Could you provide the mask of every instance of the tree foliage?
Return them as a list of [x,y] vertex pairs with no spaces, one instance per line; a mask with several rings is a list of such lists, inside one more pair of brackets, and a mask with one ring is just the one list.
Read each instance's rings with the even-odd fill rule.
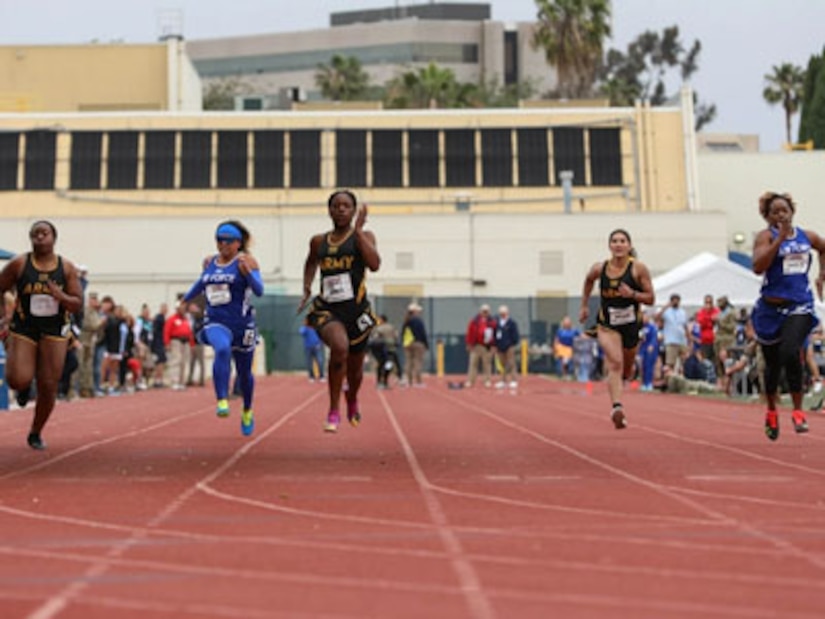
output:
[[336,54],[331,59],[329,64],[319,64],[315,76],[315,83],[321,90],[323,96],[334,101],[349,101],[365,99],[370,91],[370,81],[368,73],[363,69],[360,61],[354,57],[346,57]]
[[557,95],[564,98],[579,98],[592,96],[602,58],[604,40],[611,35],[609,6],[607,0],[536,0],[537,22],[533,35],[532,44],[535,49],[542,49],[549,65],[555,67],[558,77]]
[[439,67],[436,63],[431,63],[425,67],[405,71],[389,82],[386,87],[386,105],[391,108],[440,108],[477,107],[476,85],[467,83],[460,83],[451,69]]
[[798,142],[813,140],[815,149],[825,149],[825,47],[822,54],[812,56],[805,72],[801,98],[801,115]]
[[202,92],[202,109],[206,111],[224,111],[233,110],[235,106],[235,97],[249,93],[249,88],[240,77],[228,77],[219,79],[213,80],[204,85]]
[[802,97],[805,79],[805,71],[800,67],[787,62],[773,67],[772,72],[764,76],[766,85],[763,91],[763,98],[771,105],[781,104],[785,116],[786,142],[791,144],[791,123],[793,115],[799,111]]
[[[668,91],[668,81],[675,69],[683,83],[698,71],[698,60],[702,44],[696,39],[688,50],[680,39],[678,25],[663,29],[661,34],[651,31],[645,31],[629,44],[625,52],[614,49],[608,51],[600,74],[601,82],[601,92],[610,99],[611,105],[622,106],[632,105],[639,100],[648,100],[652,106],[660,106],[674,99],[677,95]],[[716,114],[716,105],[701,102],[694,96],[697,131],[712,121]]]

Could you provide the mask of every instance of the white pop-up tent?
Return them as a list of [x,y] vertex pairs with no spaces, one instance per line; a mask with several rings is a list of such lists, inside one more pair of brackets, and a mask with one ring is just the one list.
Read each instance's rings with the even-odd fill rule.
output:
[[716,298],[725,295],[735,307],[751,307],[759,295],[762,278],[751,271],[727,259],[720,258],[708,252],[703,252],[668,271],[654,278],[652,282],[658,306],[667,304],[672,293],[680,294],[682,306],[688,309],[702,307],[704,296],[709,294]]

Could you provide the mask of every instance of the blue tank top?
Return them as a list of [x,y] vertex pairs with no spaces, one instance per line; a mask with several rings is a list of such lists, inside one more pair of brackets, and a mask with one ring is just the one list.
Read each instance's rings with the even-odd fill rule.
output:
[[[813,302],[813,294],[811,289],[808,275],[812,260],[810,240],[801,228],[794,227],[794,237],[783,240],[771,264],[764,274],[760,295],[764,297],[781,299],[796,303]],[[778,234],[778,229],[771,227],[770,232],[774,240]]]
[[254,316],[254,310],[249,302],[252,292],[246,278],[239,270],[237,257],[229,263],[224,265],[218,264],[216,257],[211,259],[201,275],[201,282],[207,302],[205,319],[204,324],[218,323],[231,327],[242,327],[248,324]]

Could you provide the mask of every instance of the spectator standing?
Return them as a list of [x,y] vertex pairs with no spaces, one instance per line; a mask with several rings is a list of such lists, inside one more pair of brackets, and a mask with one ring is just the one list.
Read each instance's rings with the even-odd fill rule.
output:
[[507,386],[512,389],[516,389],[518,385],[516,378],[516,355],[520,342],[520,337],[517,322],[509,315],[509,308],[505,305],[501,305],[498,310],[495,335],[495,343],[498,359],[502,368],[502,379],[495,384],[498,389]]
[[688,353],[688,343],[690,339],[690,333],[688,327],[688,318],[684,309],[680,307],[681,299],[680,295],[674,293],[670,297],[668,306],[662,308],[656,315],[656,319],[661,322],[663,339],[665,350],[665,365],[677,373],[681,372],[683,362]]
[[492,372],[493,348],[495,341],[496,320],[491,316],[490,305],[482,304],[477,315],[469,321],[465,336],[465,342],[469,357],[468,372],[465,387],[474,387],[480,365],[485,388],[490,387],[492,383]]
[[172,388],[176,390],[181,390],[185,388],[185,377],[190,363],[191,348],[194,344],[194,337],[191,325],[186,314],[186,304],[179,303],[174,314],[165,321],[163,340],[165,347],[170,351],[169,371]]
[[377,382],[380,388],[389,388],[389,377],[394,367],[400,382],[403,378],[402,368],[397,350],[399,336],[396,327],[388,320],[387,316],[382,314],[372,334],[374,342],[374,353],[377,363]]
[[641,334],[641,342],[639,351],[642,381],[641,390],[648,392],[653,391],[653,384],[656,371],[656,365],[659,359],[659,331],[652,316],[646,313],[643,317],[643,324]]
[[[192,387],[196,384],[201,387],[205,386],[205,347],[200,338],[200,333],[204,326],[204,312],[201,306],[197,303],[190,303],[188,306],[188,316],[194,338],[194,345],[191,349],[187,385]],[[197,384],[195,381],[195,367],[198,366],[198,379]]]
[[324,345],[314,328],[310,326],[309,322],[306,318],[298,331],[302,338],[309,381],[316,382],[316,370],[318,380],[324,380],[324,367],[325,363],[324,354]]
[[[94,379],[95,357],[99,330],[101,325],[100,304],[97,292],[90,292],[87,297],[86,307],[85,307],[78,340],[80,345],[79,352],[79,378],[80,388],[79,395],[84,398],[89,398],[95,395],[96,387]],[[99,378],[97,386],[99,389]]]
[[716,374],[720,380],[720,389],[727,393],[728,391],[726,367],[730,362],[731,350],[736,346],[737,332],[737,315],[734,307],[729,301],[728,297],[723,295],[717,298],[717,305],[719,312],[715,318],[716,328],[714,343],[714,357],[716,365]]
[[699,346],[701,347],[704,358],[712,362],[715,361],[715,334],[716,322],[720,312],[719,308],[714,306],[714,300],[712,295],[705,295],[703,303],[703,307],[696,312],[696,323],[699,329]]
[[406,317],[402,329],[402,341],[405,353],[407,368],[407,377],[409,385],[415,387],[423,387],[422,373],[425,355],[429,347],[426,328],[420,315],[423,309],[418,303],[414,302],[408,306]]
[[574,376],[574,352],[573,348],[575,339],[581,335],[581,331],[573,325],[572,319],[568,316],[564,316],[555,334],[553,348],[557,375],[561,378],[568,377],[572,379]]
[[152,324],[151,353],[153,357],[154,363],[153,381],[152,386],[156,388],[160,388],[164,387],[164,377],[167,360],[166,349],[164,341],[164,337],[166,318],[168,311],[168,304],[164,302],[160,305],[158,313],[153,317]]

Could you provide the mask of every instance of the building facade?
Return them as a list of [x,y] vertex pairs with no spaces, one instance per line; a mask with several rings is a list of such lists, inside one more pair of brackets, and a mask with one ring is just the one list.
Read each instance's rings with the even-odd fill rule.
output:
[[25,46],[15,45],[0,46],[0,112],[29,112],[33,113],[135,111],[197,112],[202,108],[201,81],[186,52],[185,44],[180,37],[168,37],[165,41],[151,44],[106,44]]
[[541,94],[556,87],[556,73],[547,65],[543,52],[531,48],[533,23],[508,24],[490,19],[489,4],[463,4],[439,3],[435,4],[331,14],[331,28],[297,32],[279,33],[190,41],[188,50],[199,73],[205,82],[230,78],[238,80],[252,102],[260,98],[260,108],[282,106],[292,100],[313,100],[322,98],[314,77],[320,64],[328,64],[335,54],[359,59],[372,84],[382,85],[404,71],[436,63],[439,67],[451,69],[459,82],[513,84],[530,80]]

